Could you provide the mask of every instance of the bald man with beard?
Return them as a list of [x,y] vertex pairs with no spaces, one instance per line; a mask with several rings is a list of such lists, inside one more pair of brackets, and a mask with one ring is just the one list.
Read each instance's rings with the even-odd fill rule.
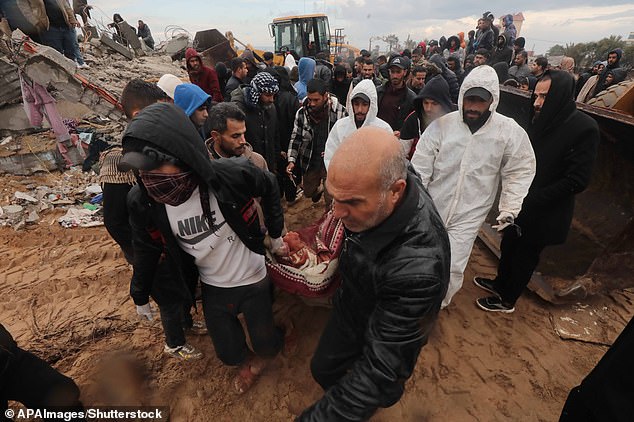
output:
[[368,420],[378,408],[391,406],[400,400],[406,380],[411,376],[419,354],[436,320],[449,280],[449,241],[441,219],[419,178],[408,164],[397,139],[382,128],[364,127],[351,134],[336,151],[329,166],[326,186],[333,199],[333,213],[345,225],[345,239],[339,262],[343,284],[335,294],[333,310],[311,363],[313,377],[325,391],[325,395],[297,418],[301,421]]

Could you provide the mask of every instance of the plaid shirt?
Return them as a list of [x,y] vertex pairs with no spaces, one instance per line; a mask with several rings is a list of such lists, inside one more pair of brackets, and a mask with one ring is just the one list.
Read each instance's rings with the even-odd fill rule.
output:
[[[313,122],[309,117],[307,107],[308,99],[306,98],[296,114],[292,133],[288,151],[288,162],[298,163],[303,172],[307,172],[313,150],[313,145],[312,141],[314,132]],[[348,115],[344,107],[337,100],[334,96],[331,96],[329,103],[329,126],[328,130],[330,131],[337,120]]]

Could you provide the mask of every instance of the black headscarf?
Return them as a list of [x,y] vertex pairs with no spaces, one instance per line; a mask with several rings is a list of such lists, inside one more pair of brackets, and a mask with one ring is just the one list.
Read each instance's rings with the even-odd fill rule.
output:
[[576,111],[574,96],[575,83],[573,78],[568,72],[555,70],[547,70],[539,82],[551,78],[551,85],[537,120],[533,121],[534,113],[534,108],[531,108],[530,122],[528,132],[532,139],[539,138],[545,133],[560,125]]

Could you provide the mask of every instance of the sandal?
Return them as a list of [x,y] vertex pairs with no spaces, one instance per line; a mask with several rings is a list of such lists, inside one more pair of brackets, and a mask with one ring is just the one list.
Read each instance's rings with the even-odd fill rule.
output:
[[251,388],[267,365],[266,366],[266,361],[257,357],[251,357],[242,365],[240,367],[237,374],[234,379],[234,386],[238,394],[243,394]]

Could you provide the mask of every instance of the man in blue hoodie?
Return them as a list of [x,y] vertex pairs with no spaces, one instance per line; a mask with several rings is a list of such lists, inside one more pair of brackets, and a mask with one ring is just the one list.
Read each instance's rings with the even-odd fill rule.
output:
[[299,80],[294,86],[297,92],[297,97],[299,102],[303,102],[304,99],[307,95],[307,83],[314,78],[315,73],[316,61],[308,57],[304,57],[299,60],[298,67]]
[[208,110],[211,103],[211,96],[204,92],[201,88],[194,84],[188,83],[184,83],[175,87],[174,96],[174,103],[184,111],[194,125],[196,129],[204,141],[207,137],[203,130],[204,124],[208,117]]

